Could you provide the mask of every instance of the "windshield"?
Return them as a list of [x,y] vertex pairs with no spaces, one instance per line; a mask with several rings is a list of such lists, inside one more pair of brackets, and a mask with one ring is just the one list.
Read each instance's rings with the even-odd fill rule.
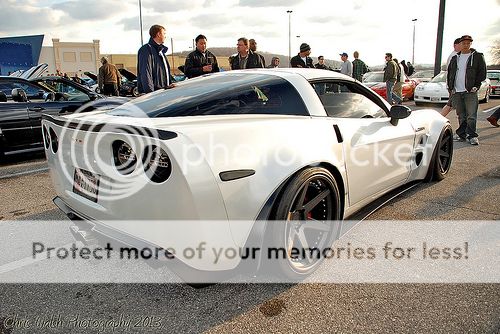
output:
[[492,81],[499,81],[500,79],[500,72],[487,72],[487,78],[488,78]]
[[[108,113],[118,116],[147,117],[153,118],[160,117],[195,116],[208,115],[249,114],[309,115],[306,106],[294,86],[284,79],[273,75],[251,74],[241,73],[227,73],[219,75],[210,75],[184,81],[172,89],[157,91],[134,100]],[[142,112],[134,112],[130,110],[137,110]]]
[[434,77],[430,82],[437,83],[442,82],[446,82],[447,76],[447,72],[441,72],[441,73]]
[[367,72],[363,77],[363,82],[384,82],[383,77],[384,77],[384,73],[382,72]]
[[412,78],[432,78],[434,75],[434,71],[430,71],[431,70],[427,71],[420,71],[412,75]]

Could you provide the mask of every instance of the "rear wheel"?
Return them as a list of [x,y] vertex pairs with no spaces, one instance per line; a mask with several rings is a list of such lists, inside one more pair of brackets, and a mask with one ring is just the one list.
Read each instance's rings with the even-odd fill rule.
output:
[[139,94],[138,87],[134,87],[132,91],[132,96],[136,97],[140,95]]
[[453,152],[453,134],[451,126],[447,125],[442,131],[440,137],[434,150],[432,160],[431,160],[425,181],[429,182],[432,181],[440,181],[445,178],[450,169],[452,160]]
[[302,171],[295,175],[284,190],[273,218],[280,221],[271,222],[270,230],[271,238],[271,247],[283,250],[284,258],[274,259],[280,265],[276,266],[274,262],[272,268],[277,269],[279,275],[292,280],[301,279],[315,271],[323,259],[323,252],[331,247],[339,227],[338,222],[342,217],[342,210],[339,190],[335,178],[328,170],[318,167],[314,167]]

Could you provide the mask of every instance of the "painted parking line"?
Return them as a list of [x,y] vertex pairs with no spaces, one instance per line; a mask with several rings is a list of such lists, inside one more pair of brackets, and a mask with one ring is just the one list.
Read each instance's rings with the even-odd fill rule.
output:
[[[0,275],[31,265],[37,262],[42,261],[47,259],[47,252],[37,254],[33,259],[33,256],[28,257],[2,265],[0,267]],[[79,247],[84,246],[82,242],[77,241],[61,246],[66,249],[72,247],[75,243]]]
[[13,173],[5,175],[0,176],[0,180],[5,179],[17,177],[26,175],[39,173],[43,172],[47,172],[49,169],[47,166],[46,168],[42,168],[38,169],[25,171],[21,172]]

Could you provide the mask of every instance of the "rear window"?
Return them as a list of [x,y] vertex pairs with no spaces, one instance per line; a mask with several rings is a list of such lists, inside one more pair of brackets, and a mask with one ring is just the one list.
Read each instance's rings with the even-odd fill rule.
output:
[[[238,114],[259,114],[298,115],[305,116],[309,115],[306,106],[295,88],[287,81],[274,75],[237,73],[226,73],[222,75],[211,75],[190,80],[178,84],[175,88],[156,92],[130,102],[109,112],[110,115],[125,116],[148,117],[152,118],[169,117]],[[139,111],[133,113],[129,110]]]

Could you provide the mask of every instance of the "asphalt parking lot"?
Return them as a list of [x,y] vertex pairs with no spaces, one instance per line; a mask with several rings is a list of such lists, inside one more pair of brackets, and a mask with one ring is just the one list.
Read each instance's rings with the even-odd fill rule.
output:
[[[102,332],[129,333],[197,333],[201,332],[216,333],[295,333],[314,332],[323,333],[386,332],[449,333],[500,333],[500,284],[398,284],[388,283],[366,284],[218,284],[202,289],[195,289],[183,284],[66,284],[0,284],[0,333],[97,333]],[[500,220],[500,174],[500,128],[493,128],[485,119],[500,102],[498,98],[479,106],[478,127],[480,145],[476,147],[466,143],[455,143],[452,169],[446,179],[438,183],[420,184],[388,203],[370,216],[369,220]],[[65,220],[50,200],[55,196],[42,154],[34,157],[16,157],[0,163],[0,223],[14,234],[17,226],[32,220]],[[40,229],[39,233],[65,244],[72,240],[68,230],[56,226],[52,228],[29,223]],[[18,263],[10,268],[4,261],[0,266],[0,277],[10,271],[31,272],[36,269],[37,263]],[[15,246],[7,257],[13,262],[22,259],[23,250]],[[498,264],[498,248],[491,265]],[[456,128],[456,118],[450,113],[451,124]],[[158,273],[149,268],[145,275]],[[416,112],[421,109],[407,102]],[[107,327],[106,323],[117,325]]]

